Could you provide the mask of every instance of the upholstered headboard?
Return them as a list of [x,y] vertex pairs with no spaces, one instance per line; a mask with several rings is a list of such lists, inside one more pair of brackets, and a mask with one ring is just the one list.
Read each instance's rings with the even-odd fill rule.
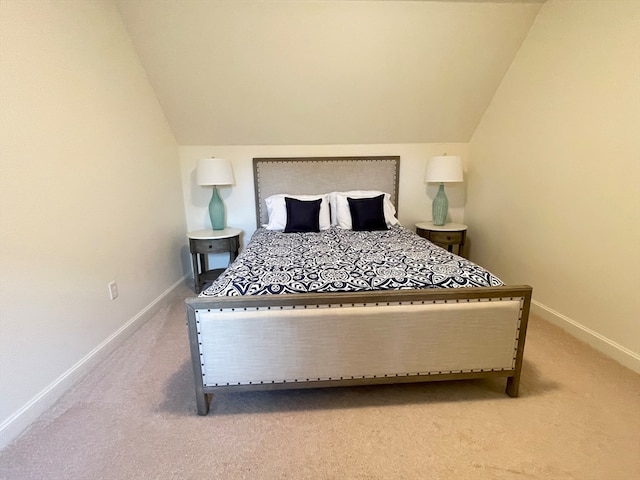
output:
[[400,156],[361,156],[356,157],[305,157],[283,158],[253,158],[257,227],[268,222],[265,199],[271,195],[280,193],[297,194],[318,194],[336,191],[363,190],[377,190],[389,193],[394,205],[398,210],[398,196]]

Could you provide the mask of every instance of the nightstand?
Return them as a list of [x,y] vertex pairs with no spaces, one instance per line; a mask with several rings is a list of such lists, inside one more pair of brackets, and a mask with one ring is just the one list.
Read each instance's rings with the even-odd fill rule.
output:
[[239,248],[239,237],[242,231],[239,229],[228,227],[222,230],[200,230],[187,233],[192,258],[194,275],[194,289],[196,293],[200,293],[206,283],[214,281],[225,269],[221,268],[210,270],[208,264],[208,254],[229,252],[229,264],[234,261],[238,254]]
[[457,254],[463,256],[466,237],[467,226],[463,224],[452,223],[448,223],[442,226],[436,226],[431,222],[421,222],[415,224],[417,234],[446,249],[450,252],[453,252],[453,246],[457,246]]

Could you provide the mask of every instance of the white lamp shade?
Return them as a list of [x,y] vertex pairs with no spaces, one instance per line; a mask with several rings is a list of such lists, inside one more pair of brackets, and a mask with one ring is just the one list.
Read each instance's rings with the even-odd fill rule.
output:
[[442,155],[433,157],[428,161],[425,176],[425,183],[463,182],[463,170],[461,157],[457,156]]
[[197,181],[198,185],[230,185],[234,183],[234,177],[231,164],[228,160],[221,158],[206,158],[198,161],[197,172]]

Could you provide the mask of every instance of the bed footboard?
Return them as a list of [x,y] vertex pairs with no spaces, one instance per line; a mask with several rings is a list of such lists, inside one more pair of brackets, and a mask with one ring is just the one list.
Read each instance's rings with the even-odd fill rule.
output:
[[234,297],[200,297],[187,299],[186,305],[198,414],[208,414],[210,394],[218,391],[320,387],[384,383],[400,383],[501,376],[507,378],[506,393],[514,397],[518,395],[519,384],[531,295],[531,286],[513,287],[417,290]]

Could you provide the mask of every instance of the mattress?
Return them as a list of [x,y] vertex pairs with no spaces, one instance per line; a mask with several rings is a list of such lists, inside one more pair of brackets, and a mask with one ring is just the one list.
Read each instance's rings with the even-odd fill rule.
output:
[[445,250],[399,225],[384,231],[361,232],[334,227],[317,233],[286,233],[261,228],[255,231],[248,245],[237,258],[213,284],[202,292],[199,296],[227,296],[260,295],[324,292],[352,292],[359,291],[440,288],[489,287],[504,285],[500,279],[479,265]]

